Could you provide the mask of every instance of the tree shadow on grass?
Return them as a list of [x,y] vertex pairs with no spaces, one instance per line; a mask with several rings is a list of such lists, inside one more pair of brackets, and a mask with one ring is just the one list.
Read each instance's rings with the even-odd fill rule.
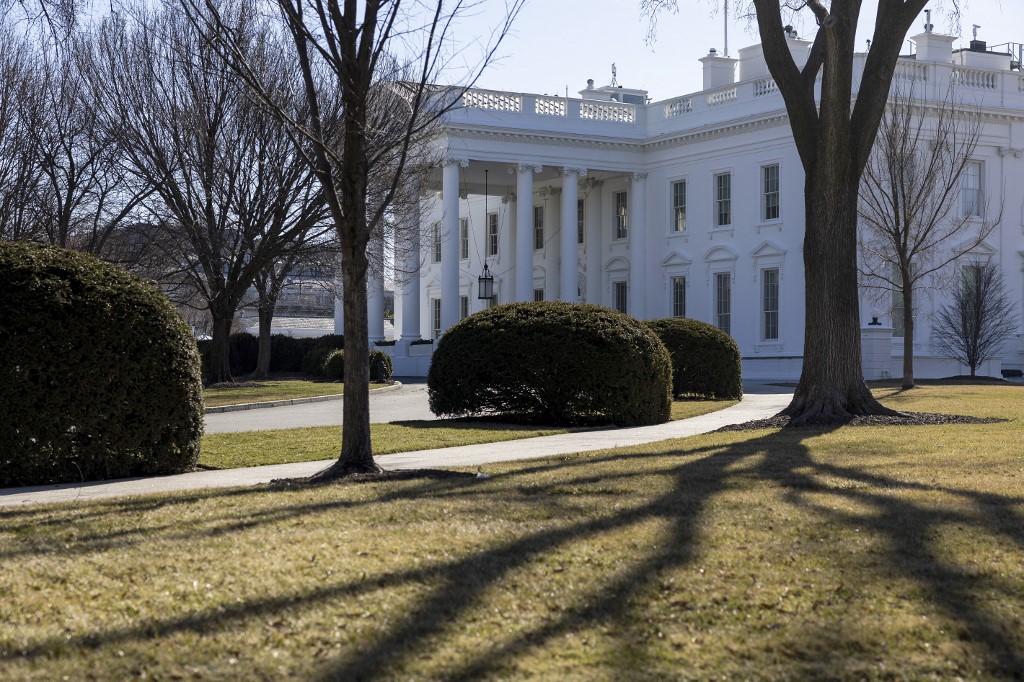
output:
[[[557,499],[568,487],[623,484],[639,476],[660,475],[671,477],[671,488],[627,509],[613,509],[576,520],[567,506],[556,524],[516,536],[461,557],[287,593],[249,598],[229,606],[73,636],[40,640],[19,652],[2,652],[0,660],[48,655],[57,650],[93,649],[115,643],[150,640],[179,633],[224,630],[249,617],[308,607],[385,588],[437,584],[374,638],[348,650],[319,670],[320,679],[387,679],[415,675],[416,659],[430,655],[438,638],[454,637],[460,624],[485,598],[487,592],[533,562],[570,548],[575,541],[631,531],[652,520],[666,525],[660,540],[605,582],[595,580],[569,607],[477,651],[468,651],[447,665],[446,678],[469,679],[507,674],[520,658],[557,643],[561,637],[601,626],[631,624],[643,619],[634,605],[668,573],[693,565],[702,552],[701,527],[717,497],[744,478],[776,485],[785,503],[813,514],[818,520],[844,528],[871,528],[885,539],[885,570],[919,584],[929,604],[960,625],[982,651],[978,674],[991,677],[1011,676],[1024,669],[1024,657],[1011,633],[1013,625],[981,603],[964,580],[963,570],[940,555],[934,538],[941,525],[958,522],[1024,547],[1024,522],[1019,511],[1024,498],[900,480],[849,464],[817,461],[805,441],[827,434],[830,429],[812,428],[757,434],[729,444],[636,454],[611,452],[532,464],[501,477],[513,481],[540,473],[562,473],[557,480],[511,487],[520,498],[543,493]],[[355,502],[361,505],[427,496],[478,497],[481,505],[489,501],[487,487],[429,481]],[[352,501],[286,504],[248,520],[236,515],[203,532],[234,532],[242,528],[342,508]],[[912,502],[902,491],[947,494],[972,503],[968,513]],[[842,677],[844,634],[841,625],[827,634],[834,655],[815,669],[829,677]],[[644,468],[643,460],[658,455],[675,455],[684,459],[659,469]],[[637,465],[613,476],[595,474],[591,464]],[[831,501],[852,502],[854,511],[837,511]],[[793,661],[792,675],[800,674],[804,661]],[[806,632],[807,639],[824,637],[821,633]],[[621,673],[635,675],[625,662]],[[189,497],[215,497],[229,492]]]

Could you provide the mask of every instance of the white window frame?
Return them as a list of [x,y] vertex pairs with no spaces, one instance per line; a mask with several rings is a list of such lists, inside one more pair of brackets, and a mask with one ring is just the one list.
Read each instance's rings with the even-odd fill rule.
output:
[[[670,220],[670,228],[669,232],[672,234],[684,234],[686,231],[686,216],[687,182],[687,178],[679,178],[670,181],[669,186]],[[680,185],[682,189],[681,196],[682,200],[680,204],[679,200],[680,197],[677,189]]]
[[[781,168],[779,163],[772,163],[761,166],[760,180],[761,186],[761,218],[763,222],[773,222],[781,219]],[[771,183],[771,174],[774,170],[774,188]]]
[[577,199],[577,245],[583,245],[585,241],[585,204],[583,199]]
[[731,227],[733,223],[732,190],[732,171],[722,171],[713,174],[714,220],[714,229],[723,229]]
[[614,220],[613,231],[613,241],[619,241],[628,239],[629,231],[629,203],[628,192],[624,190],[613,192],[612,199],[612,204]]
[[[712,301],[713,325],[731,336],[732,290],[733,271],[717,271],[712,274]],[[721,296],[723,285],[727,295],[723,300]]]
[[628,280],[620,279],[612,280],[612,308],[620,312],[628,314]]
[[431,298],[431,312],[432,334],[432,338],[436,340],[441,336],[441,298]]
[[432,263],[440,263],[442,258],[442,244],[440,223],[435,222],[432,227]]
[[533,237],[534,251],[543,250],[545,241],[544,230],[544,206],[536,204],[533,208]]
[[[761,284],[760,289],[761,297],[761,341],[778,341],[780,334],[780,301],[781,273],[779,267],[763,268],[760,273]],[[771,286],[774,290],[770,291]]]
[[497,212],[491,212],[486,215],[487,233],[487,256],[492,257],[497,256],[499,251],[499,224]]
[[469,218],[460,218],[460,260],[468,260],[469,256]]
[[460,295],[460,320],[465,318],[469,316],[469,296],[464,295]]
[[533,288],[533,302],[543,302],[545,299],[545,292],[544,288]]
[[971,160],[965,165],[961,183],[961,209],[964,217],[979,218],[984,218],[984,163],[979,160]]
[[686,303],[687,276],[683,275],[672,275],[669,280],[670,294],[670,316],[676,318],[686,318],[687,314]]

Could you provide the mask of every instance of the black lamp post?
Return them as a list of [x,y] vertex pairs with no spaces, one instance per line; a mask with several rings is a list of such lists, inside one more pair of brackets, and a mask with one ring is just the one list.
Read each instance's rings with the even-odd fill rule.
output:
[[493,285],[493,277],[490,272],[487,263],[487,252],[489,235],[487,234],[488,208],[488,170],[485,168],[485,208],[484,223],[485,227],[484,248],[484,265],[482,274],[478,279],[478,298],[489,301],[494,298]]

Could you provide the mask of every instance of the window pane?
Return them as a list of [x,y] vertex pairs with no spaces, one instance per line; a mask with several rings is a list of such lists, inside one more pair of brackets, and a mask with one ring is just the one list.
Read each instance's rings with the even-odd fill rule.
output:
[[731,278],[730,273],[716,273],[715,278],[715,296],[716,326],[727,334],[731,334]]
[[672,317],[682,318],[686,316],[686,302],[685,297],[686,281],[685,277],[672,277]]
[[577,238],[578,244],[584,244],[584,201],[581,199],[577,201]]
[[627,238],[628,232],[628,216],[627,193],[623,191],[614,193],[614,207],[616,219],[615,228],[615,239],[623,239]]
[[716,226],[726,226],[731,225],[731,174],[725,173],[715,176],[716,183]]
[[534,246],[535,250],[540,250],[544,248],[544,210],[543,206],[534,206]]
[[764,220],[774,220],[779,218],[779,165],[771,165],[763,167],[763,185],[762,214]]
[[672,184],[672,210],[673,222],[672,229],[676,232],[684,232],[686,228],[686,181],[677,181]]
[[972,161],[967,164],[963,172],[961,196],[964,216],[981,216],[983,208],[982,175],[981,163]]
[[778,327],[779,305],[779,269],[768,269],[762,271],[762,332],[764,340],[773,340],[778,339],[779,333]]
[[618,312],[627,313],[627,283],[622,281],[612,283],[613,285],[614,307]]
[[464,260],[469,258],[469,236],[468,219],[463,217],[460,221],[460,259]]
[[433,338],[436,339],[440,337],[441,323],[441,300],[436,298],[431,300],[432,306],[432,326]]
[[441,242],[440,225],[436,223],[432,226],[433,248],[433,262],[437,263],[441,262],[441,250],[442,252]]
[[469,314],[469,298],[466,296],[460,296],[460,319],[465,319]]
[[498,253],[498,247],[499,239],[498,228],[499,226],[497,213],[491,213],[487,215],[488,231],[488,256],[496,256]]
[[536,288],[533,292],[533,300],[539,302],[544,300],[544,288]]

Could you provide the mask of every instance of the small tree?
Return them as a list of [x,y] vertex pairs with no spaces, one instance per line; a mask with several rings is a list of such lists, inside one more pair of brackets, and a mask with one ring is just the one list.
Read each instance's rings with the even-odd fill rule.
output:
[[977,369],[983,362],[997,356],[1002,345],[1016,330],[1017,320],[1013,304],[1005,287],[1002,274],[997,265],[991,262],[967,265],[962,271],[960,285],[952,291],[951,302],[941,308],[937,316],[934,335],[936,348],[940,353],[969,367],[971,377],[976,376]]
[[954,103],[952,87],[946,98],[935,106],[916,99],[913,88],[906,89],[897,81],[890,96],[890,103],[880,126],[877,142],[866,167],[860,188],[859,274],[865,286],[892,292],[899,304],[893,306],[894,325],[901,327],[905,339],[903,355],[903,389],[914,387],[913,345],[915,292],[922,288],[927,278],[982,243],[1000,221],[1000,216],[989,219],[983,203],[976,198],[965,205],[962,186],[980,135],[980,119],[975,112]]

